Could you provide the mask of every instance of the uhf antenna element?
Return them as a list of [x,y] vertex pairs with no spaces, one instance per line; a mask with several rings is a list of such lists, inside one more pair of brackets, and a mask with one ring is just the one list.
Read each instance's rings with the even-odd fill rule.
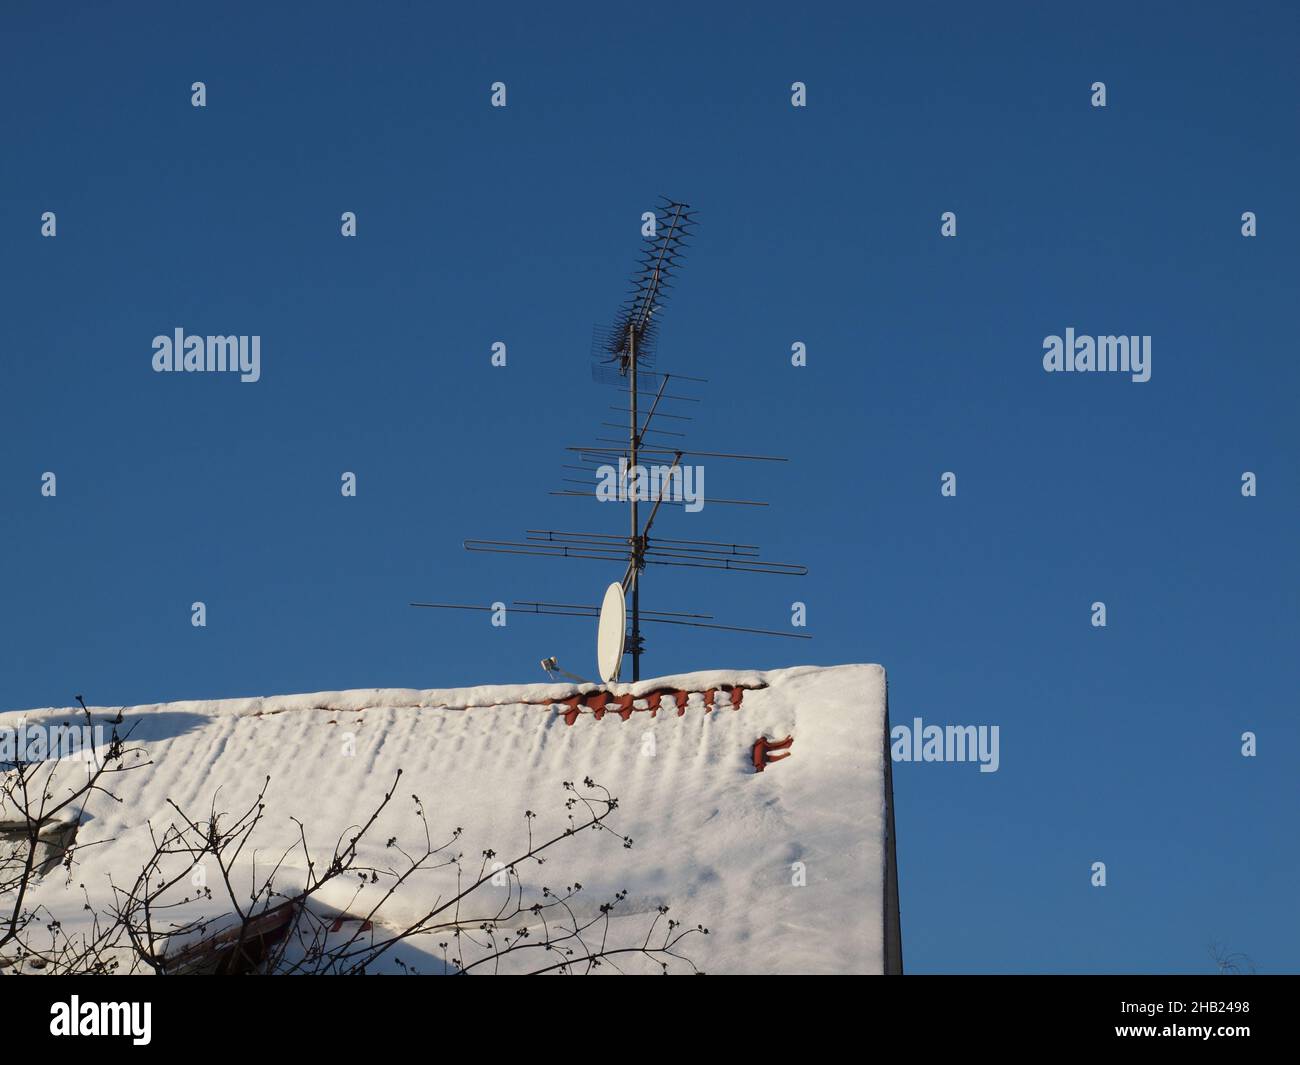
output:
[[[655,365],[660,320],[695,225],[695,215],[686,203],[664,199],[643,230],[643,243],[627,297],[609,327],[593,331],[592,370],[594,380],[615,387],[625,399],[610,408],[625,415],[625,437],[598,437],[592,444],[567,448],[575,460],[562,468],[582,476],[564,476],[564,483],[577,486],[553,491],[554,496],[602,499],[597,490],[601,478],[617,467],[629,510],[627,534],[530,529],[522,541],[472,539],[463,542],[469,551],[586,559],[621,563],[623,578],[608,587],[601,606],[515,601],[513,610],[529,613],[598,618],[598,667],[603,682],[618,680],[623,655],[631,656],[633,681],[640,679],[640,660],[644,650],[641,622],[806,639],[807,634],[716,624],[711,615],[640,609],[641,584],[646,566],[670,566],[798,576],[808,573],[802,564],[764,560],[755,545],[706,540],[665,538],[650,535],[663,504],[684,505],[664,494],[675,473],[681,485],[683,458],[785,463],[786,458],[693,449],[682,443],[691,414],[675,404],[697,404],[700,398],[688,394],[692,385],[708,383],[702,378],[661,371]],[[647,459],[662,475],[658,494],[627,482],[624,474],[643,478],[641,459]],[[762,501],[709,497],[707,503],[740,506],[767,506]],[[491,607],[435,603],[411,603],[415,606],[490,611]],[[604,429],[620,429],[620,422],[602,421]]]

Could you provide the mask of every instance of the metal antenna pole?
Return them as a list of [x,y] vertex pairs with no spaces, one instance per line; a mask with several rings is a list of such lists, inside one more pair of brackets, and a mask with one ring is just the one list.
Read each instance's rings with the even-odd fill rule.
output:
[[[630,492],[631,523],[631,637],[632,681],[639,681],[641,645],[639,605],[639,575],[642,563],[642,545],[639,528],[638,505],[636,491]],[[636,345],[636,325],[629,332],[630,406],[630,477],[635,477],[638,460],[638,375]]]
[[[672,268],[686,219],[684,215],[685,204],[668,203],[673,213],[667,234],[662,239],[656,238],[658,249],[647,261],[643,289],[639,298],[634,296],[626,327],[630,391],[630,440],[629,453],[632,476],[636,476],[640,439],[644,430],[638,424],[638,364],[637,341],[639,335],[650,334],[654,324],[652,319],[662,298],[661,289],[665,276],[664,271]],[[631,556],[630,560],[632,601],[631,642],[633,681],[639,681],[641,645],[639,599],[639,575],[643,565],[646,540],[640,529],[637,497],[635,491],[631,495]],[[652,410],[658,407],[658,398]],[[660,396],[664,393],[661,383]]]

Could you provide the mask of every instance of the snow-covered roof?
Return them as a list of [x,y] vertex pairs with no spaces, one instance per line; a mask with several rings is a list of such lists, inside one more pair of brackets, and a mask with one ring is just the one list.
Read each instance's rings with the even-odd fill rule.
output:
[[[688,946],[693,961],[708,972],[880,972],[901,970],[893,848],[885,671],[875,664],[757,671],[713,671],[613,685],[540,684],[439,690],[379,689],[140,706],[120,710],[121,728],[145,749],[152,765],[114,777],[111,785],[120,802],[99,794],[90,799],[77,840],[77,866],[69,887],[61,870],[41,882],[38,899],[59,913],[80,910],[82,883],[96,903],[107,902],[107,880],[132,877],[153,850],[149,834],[175,820],[169,800],[194,817],[206,816],[219,789],[218,810],[236,812],[253,803],[267,778],[266,816],[254,840],[261,863],[294,844],[301,820],[312,848],[327,856],[340,835],[370,814],[402,770],[398,793],[420,796],[435,832],[462,827],[461,849],[475,857],[484,849],[512,855],[525,837],[524,811],[532,810],[537,832],[565,827],[563,782],[592,778],[620,799],[610,823],[635,843],[627,850],[601,833],[581,833],[552,851],[544,869],[520,869],[526,882],[556,886],[578,880],[592,905],[626,889],[623,921],[637,921],[665,904],[679,921],[711,929]],[[418,831],[408,803],[395,802],[384,814],[362,856],[382,863],[385,840]],[[435,885],[416,876],[383,912],[394,922],[418,915]],[[78,720],[79,712],[51,709],[0,713],[0,729]],[[755,741],[793,738],[787,754],[756,771]],[[428,972],[438,951],[412,943],[405,960]],[[97,723],[116,718],[119,708],[91,708]]]

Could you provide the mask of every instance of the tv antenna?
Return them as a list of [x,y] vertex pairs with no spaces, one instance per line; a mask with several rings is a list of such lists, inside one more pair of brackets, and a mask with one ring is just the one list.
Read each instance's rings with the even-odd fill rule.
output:
[[[551,495],[628,503],[629,535],[530,528],[522,541],[467,539],[462,544],[469,551],[608,561],[623,564],[623,579],[608,586],[601,606],[515,600],[513,612],[598,619],[597,659],[602,681],[617,681],[624,655],[631,656],[633,682],[640,679],[640,661],[645,649],[642,622],[810,640],[808,634],[717,624],[710,614],[644,610],[640,606],[641,583],[647,566],[668,566],[792,576],[806,575],[806,565],[762,559],[756,545],[707,540],[650,536],[663,504],[685,506],[686,473],[683,458],[759,462],[786,462],[784,457],[692,449],[684,444],[684,424],[693,418],[675,405],[701,402],[687,393],[706,379],[654,369],[659,320],[695,225],[694,213],[686,203],[664,199],[646,219],[641,253],[633,273],[631,288],[611,327],[593,331],[592,374],[595,381],[614,386],[626,399],[609,408],[627,416],[626,423],[603,421],[602,428],[625,431],[625,438],[598,436],[594,444],[566,448],[573,460],[562,467],[583,477],[564,476],[564,483],[582,487],[556,490]],[[769,505],[762,501],[708,497],[707,504],[753,507]],[[491,611],[487,606],[415,602],[414,607]],[[559,671],[554,657],[542,660],[549,673]],[[643,523],[641,503],[650,508]]]

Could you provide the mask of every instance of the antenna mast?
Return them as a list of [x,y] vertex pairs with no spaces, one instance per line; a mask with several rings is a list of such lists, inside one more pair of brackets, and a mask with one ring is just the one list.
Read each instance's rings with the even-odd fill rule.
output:
[[[654,315],[661,305],[667,280],[685,246],[684,237],[692,220],[684,203],[668,201],[655,214],[655,226],[650,246],[634,281],[630,305],[615,327],[614,339],[621,342],[613,353],[620,359],[620,372],[629,380],[629,409],[628,470],[636,478],[642,438],[648,427],[639,425],[639,344],[642,338],[650,338]],[[645,544],[650,522],[643,531],[639,521],[638,490],[629,493],[630,511],[630,555],[628,571],[623,583],[625,593],[631,592],[631,630],[627,649],[632,659],[632,680],[640,680],[640,658],[643,651],[639,605],[640,575],[644,567]],[[661,217],[666,223],[666,231],[660,233]]]
[[[640,611],[639,607],[640,573],[643,568],[644,542],[639,530],[637,492],[630,492],[631,534],[632,538],[629,574],[631,586],[631,628],[629,653],[632,659],[632,681],[640,681],[640,658],[643,648],[640,630]],[[639,443],[638,430],[638,380],[635,332],[629,332],[630,398],[630,469],[635,470],[638,464]]]
[[[684,505],[685,500],[668,498],[662,479],[656,495],[653,480],[640,465],[642,455],[658,462],[656,476],[679,474],[678,485],[683,484],[682,457],[772,462],[786,459],[772,456],[723,453],[647,441],[647,433],[679,439],[685,433],[660,427],[666,418],[674,425],[692,420],[688,415],[660,411],[662,401],[699,403],[698,398],[667,391],[670,381],[708,383],[699,378],[652,370],[658,321],[695,220],[687,203],[664,199],[646,220],[648,230],[629,294],[610,329],[593,333],[593,377],[628,394],[628,406],[612,408],[628,414],[626,440],[598,437],[596,446],[568,447],[578,464],[563,467],[587,475],[563,479],[586,490],[562,489],[551,495],[600,499],[599,478],[617,462],[619,487],[629,503],[630,525],[627,538],[600,532],[566,532],[538,529],[527,530],[525,541],[464,540],[466,550],[625,562],[626,567],[620,588],[630,607],[624,650],[632,658],[632,681],[640,681],[643,648],[642,621],[810,640],[809,634],[710,623],[712,615],[650,610],[642,612],[640,605],[641,576],[648,564],[799,576],[808,573],[805,565],[762,560],[755,545],[691,539],[651,538],[650,533],[663,503]],[[514,607],[527,613],[595,618],[601,607],[515,600]],[[710,497],[708,503],[744,506],[767,506],[761,501]],[[441,609],[487,610],[491,608],[440,603],[411,603]],[[642,495],[651,506],[643,524],[639,505]],[[643,419],[641,396],[654,397]],[[640,392],[644,381],[655,391]]]

